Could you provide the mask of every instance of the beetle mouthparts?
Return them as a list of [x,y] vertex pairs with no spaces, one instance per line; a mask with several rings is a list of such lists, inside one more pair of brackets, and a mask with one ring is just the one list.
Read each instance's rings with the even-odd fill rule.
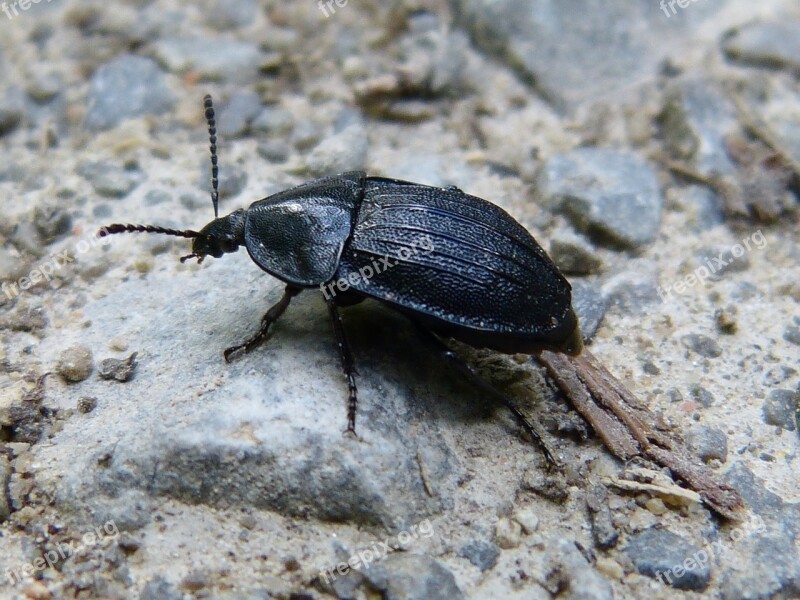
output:
[[202,255],[193,253],[188,255],[187,255],[180,258],[180,262],[183,263],[192,258],[197,258],[197,264],[201,264],[203,261],[206,255]]

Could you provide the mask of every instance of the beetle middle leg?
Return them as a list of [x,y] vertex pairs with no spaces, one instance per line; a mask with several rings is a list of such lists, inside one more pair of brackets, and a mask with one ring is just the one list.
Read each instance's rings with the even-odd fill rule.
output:
[[249,352],[261,343],[267,337],[270,328],[285,311],[289,305],[292,298],[300,293],[303,289],[298,287],[287,285],[284,291],[282,298],[268,310],[262,318],[259,331],[252,337],[245,342],[241,344],[227,348],[223,354],[225,361],[230,363],[230,356],[234,353],[243,349],[245,353]]
[[421,335],[440,353],[445,360],[454,366],[476,387],[504,405],[509,409],[522,427],[539,447],[550,465],[558,467],[559,464],[543,437],[537,426],[530,422],[510,398],[481,377],[468,363],[434,334],[418,323],[414,322]]

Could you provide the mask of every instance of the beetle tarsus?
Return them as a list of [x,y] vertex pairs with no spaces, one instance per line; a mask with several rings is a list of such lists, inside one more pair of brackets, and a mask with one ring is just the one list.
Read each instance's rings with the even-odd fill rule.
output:
[[282,298],[265,313],[261,320],[261,325],[259,331],[252,337],[243,343],[238,345],[227,348],[223,353],[224,358],[227,363],[231,361],[231,355],[241,350],[248,353],[259,345],[268,336],[270,328],[285,311],[293,297],[300,293],[301,289],[294,286],[286,286]]
[[355,423],[357,408],[357,388],[355,376],[356,372],[351,352],[346,337],[343,324],[338,309],[335,299],[332,297],[326,299],[341,359],[342,368],[348,383],[349,390],[348,403],[348,410],[347,414],[348,424],[346,432],[355,435]]

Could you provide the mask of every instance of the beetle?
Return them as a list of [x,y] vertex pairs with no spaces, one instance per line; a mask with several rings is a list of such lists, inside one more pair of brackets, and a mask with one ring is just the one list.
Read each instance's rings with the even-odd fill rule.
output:
[[100,230],[100,236],[137,231],[192,238],[192,253],[181,258],[182,262],[195,257],[199,263],[209,256],[218,258],[244,247],[258,267],[287,284],[282,297],[263,317],[258,332],[242,344],[224,350],[225,361],[239,351],[249,352],[265,339],[271,327],[301,291],[319,288],[325,297],[349,390],[346,431],[355,434],[357,391],[354,362],[338,309],[372,298],[407,316],[442,353],[475,383],[508,406],[530,436],[539,443],[549,461],[555,462],[540,434],[510,400],[483,380],[439,338],[449,337],[475,347],[488,348],[505,353],[532,353],[545,349],[576,355],[583,349],[580,329],[571,302],[571,286],[530,233],[499,206],[454,187],[434,187],[401,180],[368,176],[361,170],[321,178],[267,197],[219,218],[218,165],[215,115],[211,96],[203,97],[211,150],[211,195],[215,218],[199,231],[170,229],[151,225],[112,224]]

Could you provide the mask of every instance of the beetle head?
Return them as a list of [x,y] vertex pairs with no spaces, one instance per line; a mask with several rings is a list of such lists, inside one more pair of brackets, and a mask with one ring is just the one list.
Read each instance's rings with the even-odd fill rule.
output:
[[192,254],[182,258],[182,262],[190,258],[196,257],[200,263],[208,255],[219,258],[225,253],[229,253],[237,251],[240,245],[244,245],[244,230],[245,212],[242,208],[224,217],[215,219],[203,228],[193,240],[192,249]]

